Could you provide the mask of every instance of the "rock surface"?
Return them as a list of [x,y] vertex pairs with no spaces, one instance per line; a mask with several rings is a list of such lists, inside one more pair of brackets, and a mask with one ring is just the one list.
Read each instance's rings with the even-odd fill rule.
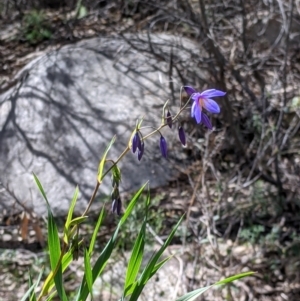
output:
[[[147,40],[147,36],[142,35],[138,38],[97,38],[66,46],[58,50],[46,54],[32,62],[21,71],[22,79],[18,85],[0,97],[0,180],[3,186],[9,188],[19,200],[39,214],[45,214],[45,205],[33,181],[32,171],[38,176],[43,185],[55,215],[62,215],[66,213],[76,185],[79,185],[81,194],[78,202],[77,211],[85,207],[95,184],[98,165],[105,148],[115,134],[117,139],[108,157],[115,160],[126,146],[137,119],[145,115],[144,125],[157,126],[161,119],[162,106],[170,96],[168,80],[169,64],[167,59],[172,49],[175,59],[184,62],[187,69],[193,66],[191,49],[197,48],[189,41],[166,35],[153,36],[151,46]],[[170,163],[174,159],[180,159],[180,145],[177,141],[177,135],[165,128],[162,133],[174,137],[169,139],[169,147],[179,150],[172,153],[169,162],[161,157],[159,147],[159,136],[146,141],[146,151],[141,163],[130,152],[120,165],[123,177],[121,187],[125,191],[134,191],[149,179],[151,188],[164,185],[176,174]],[[0,201],[2,207],[12,204],[13,198],[2,191]],[[103,194],[111,193],[110,178],[100,187]],[[174,89],[178,92],[181,84],[175,77]],[[157,55],[149,53],[152,48]],[[136,48],[146,50],[142,52]]]

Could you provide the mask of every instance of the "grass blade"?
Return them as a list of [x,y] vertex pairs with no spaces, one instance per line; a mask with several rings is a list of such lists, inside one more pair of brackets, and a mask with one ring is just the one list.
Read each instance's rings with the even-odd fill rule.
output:
[[[34,291],[33,292],[30,297],[29,300],[32,301],[36,301],[36,295]],[[30,286],[34,285],[33,280],[30,272],[29,274],[29,286],[32,287]]]
[[[42,291],[43,295],[46,295],[54,286],[53,272],[50,272],[50,273],[44,283]],[[72,261],[73,257],[73,252],[74,251],[70,250],[68,252],[64,254],[62,261],[62,271],[63,273]]]
[[120,225],[123,225],[132,211],[135,206],[137,201],[142,193],[144,189],[148,183],[147,181],[139,190],[134,196],[129,204],[120,221]]
[[[97,279],[104,269],[109,259],[114,248],[119,229],[119,225],[114,232],[113,236],[110,239],[101,253],[94,266],[92,270],[92,285],[96,279]],[[79,292],[78,292],[76,300],[78,301],[82,301],[86,300],[90,292],[85,278],[84,276]]]
[[89,292],[91,294],[91,298],[93,301],[93,284],[92,273],[92,269],[90,263],[90,258],[89,253],[87,249],[85,249],[84,254],[84,261],[85,275],[84,275],[87,285]]
[[148,190],[145,207],[145,215],[143,223],[133,247],[130,259],[127,268],[125,281],[124,288],[124,296],[131,294],[135,287],[137,282],[136,283],[136,278],[140,269],[141,264],[143,259],[145,242],[146,232],[146,228],[148,216],[148,211],[150,204],[150,193],[149,188]]
[[52,292],[47,298],[46,301],[51,301],[54,297],[55,296],[57,295],[57,292],[56,291]]
[[57,290],[59,296],[61,300],[67,300],[65,292],[63,287],[62,270],[60,259],[61,255],[61,250],[59,237],[57,227],[52,214],[49,207],[48,212],[48,245],[50,257],[50,263],[52,271],[52,272],[57,271],[54,277],[55,286]]
[[89,216],[81,216],[76,218],[75,218],[71,220],[70,225],[71,226],[78,225],[84,222],[88,217]]
[[177,299],[175,300],[177,301],[193,301],[195,300],[201,295],[213,286],[206,286],[208,287],[204,287],[193,291],[188,293],[181,297]]
[[[29,298],[30,301],[32,300],[36,300],[35,292],[34,291],[35,289],[39,284],[44,271],[44,269],[42,269],[38,277],[37,281],[33,284],[32,283],[30,287],[27,291],[22,298],[21,301],[25,301]],[[32,280],[29,281],[32,282]],[[31,277],[30,278],[31,280]]]
[[171,242],[176,232],[184,217],[184,214],[177,223],[169,235],[167,239],[161,247],[154,255],[150,260],[147,265],[144,269],[136,285],[135,286],[129,301],[137,301],[144,287],[149,280],[155,273],[154,271],[157,271],[157,263],[159,259],[167,247]]
[[75,190],[71,203],[68,213],[67,218],[65,223],[64,234],[64,240],[68,245],[68,235],[71,219],[72,221],[72,218],[74,210],[77,200],[79,192],[79,189],[77,185],[75,189]]
[[[47,204],[48,218],[48,223],[47,227],[48,235],[48,244],[50,259],[50,263],[51,269],[54,275],[54,280],[56,289],[59,296],[62,301],[67,301],[66,294],[63,285],[62,273],[61,260],[61,252],[60,241],[56,224],[53,216],[51,210],[47,197],[42,185],[39,180],[37,176],[33,173],[34,179],[39,189],[39,190]],[[41,295],[45,294],[44,285]]]
[[147,219],[145,218],[140,231],[134,245],[128,265],[126,275],[124,287],[124,293],[125,297],[127,295],[126,293],[130,288],[134,282],[139,271],[142,261],[144,252],[145,238],[146,227]]
[[255,274],[255,272],[246,272],[244,273],[238,274],[227,278],[217,282],[215,284],[202,288],[198,289],[188,293],[181,297],[175,300],[178,301],[192,301],[196,299],[206,291],[211,288],[215,286],[227,284],[239,279]]
[[37,185],[40,192],[46,202],[48,207],[50,207],[49,203],[44,190],[42,185],[39,180],[37,176],[33,173],[33,175],[36,185]]
[[[97,279],[104,269],[111,255],[116,243],[118,233],[121,227],[126,221],[133,209],[147,183],[135,194],[125,211],[123,216],[119,222],[112,236],[101,253],[96,262],[92,270],[92,284]],[[87,284],[86,279],[83,279],[82,283],[78,292],[76,299],[78,301],[85,301],[89,293],[89,290]]]
[[222,285],[227,284],[239,279],[246,277],[251,276],[255,274],[256,273],[252,271],[248,271],[250,272],[241,273],[224,279],[214,284],[215,285]]
[[71,221],[73,214],[77,199],[78,198],[79,190],[78,186],[76,186],[75,190],[71,203],[68,213],[67,219],[65,224],[68,229],[68,227]]
[[91,257],[92,252],[93,252],[97,236],[98,232],[103,220],[105,211],[105,209],[104,211],[105,205],[103,206],[98,219],[97,222],[96,226],[95,226],[91,240],[89,247],[89,254]]

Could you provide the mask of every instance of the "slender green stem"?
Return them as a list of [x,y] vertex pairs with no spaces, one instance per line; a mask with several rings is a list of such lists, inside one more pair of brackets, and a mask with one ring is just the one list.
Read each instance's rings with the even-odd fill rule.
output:
[[[113,168],[113,167],[117,165],[128,152],[130,149],[128,145],[121,154],[114,163],[114,164],[110,166],[106,172],[104,172],[101,178],[101,182],[96,181],[98,182],[96,184],[92,195],[87,206],[87,207],[82,215],[83,216],[85,216],[88,212],[95,198],[103,179]],[[159,127],[148,134],[142,137],[143,141],[149,138],[158,132],[168,124],[166,123],[162,123]],[[174,116],[172,120],[173,122],[177,120],[179,115],[185,110],[188,105],[190,101],[190,97],[189,99],[185,105],[181,107],[177,114]],[[181,106],[182,104],[182,88],[181,90],[180,96],[181,100]]]
[[[150,133],[144,136],[143,139],[144,140],[150,137],[160,131],[163,127],[167,126],[166,122],[165,124],[162,124],[156,129]],[[173,122],[177,120],[179,115],[184,111],[189,103],[189,101],[187,101],[187,102],[179,111],[172,119],[172,123]]]
[[85,210],[82,215],[83,216],[85,216],[88,212],[96,196],[96,195],[101,183],[97,181],[97,182],[94,189],[93,193],[87,206]]
[[101,184],[104,177],[112,170],[114,166],[116,166],[119,161],[126,155],[129,150],[130,150],[128,146],[126,148],[118,158],[111,166],[106,172],[105,171],[101,178],[101,182],[97,182],[94,189],[93,193],[85,210],[82,216],[85,216],[88,212],[95,198],[99,188]]

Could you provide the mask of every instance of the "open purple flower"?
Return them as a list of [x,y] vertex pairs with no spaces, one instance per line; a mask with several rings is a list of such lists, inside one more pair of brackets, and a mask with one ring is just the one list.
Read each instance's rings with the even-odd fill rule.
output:
[[220,108],[218,104],[212,99],[210,98],[223,96],[227,93],[219,90],[213,89],[206,90],[202,92],[198,92],[193,88],[189,86],[185,86],[184,88],[186,92],[191,98],[193,101],[191,111],[191,116],[195,118],[197,123],[201,123],[202,122],[211,130],[212,126],[209,119],[207,115],[203,113],[203,109],[211,113],[220,113]]
[[166,158],[167,158],[167,143],[164,137],[162,135],[160,138],[160,149],[163,157]]

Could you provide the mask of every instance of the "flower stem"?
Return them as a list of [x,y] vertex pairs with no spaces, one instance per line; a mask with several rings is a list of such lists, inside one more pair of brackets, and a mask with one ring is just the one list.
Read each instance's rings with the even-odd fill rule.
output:
[[[104,172],[101,178],[101,181],[96,183],[93,193],[85,210],[82,216],[85,216],[88,212],[95,198],[103,179],[113,168],[113,167],[117,165],[128,152],[130,149],[128,145],[114,163],[110,166],[106,172]],[[158,132],[167,125],[167,123],[165,124],[161,124],[159,127],[148,134],[142,137],[142,141],[144,141],[152,136]],[[176,121],[177,120],[179,115],[185,110],[189,103],[191,98],[189,98],[185,105],[181,107],[177,114],[173,117],[172,122]],[[182,88],[181,90],[180,96],[181,100],[181,106],[182,104]],[[164,107],[165,108],[166,104]]]

